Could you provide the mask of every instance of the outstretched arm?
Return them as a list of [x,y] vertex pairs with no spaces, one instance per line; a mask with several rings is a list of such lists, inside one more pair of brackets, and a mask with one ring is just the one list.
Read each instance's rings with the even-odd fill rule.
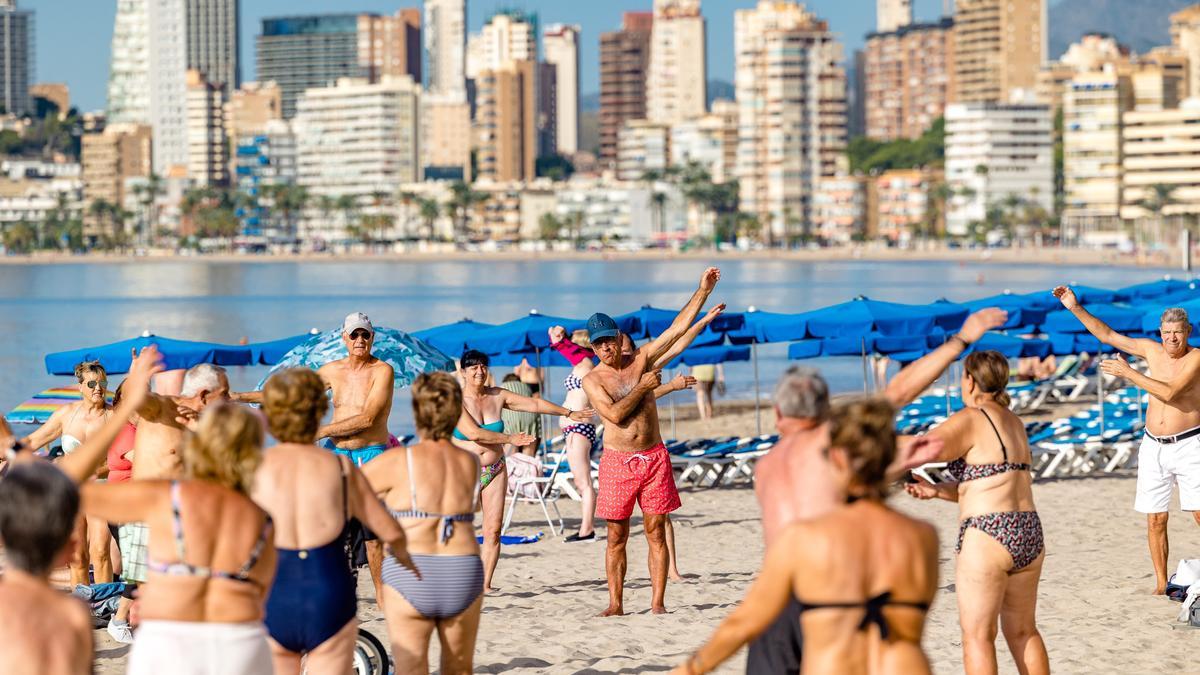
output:
[[47,421],[23,439],[22,443],[31,450],[35,451],[45,446],[62,435],[63,419],[71,406],[62,406],[55,410]]
[[576,366],[585,359],[590,360],[594,355],[592,351],[584,348],[570,341],[567,337],[565,329],[561,326],[554,326],[548,330],[551,346],[570,362],[572,366]]
[[665,353],[650,362],[650,369],[663,368],[690,346],[694,341],[725,309],[726,305],[722,303],[711,309],[697,322],[688,328],[681,337],[674,342]]
[[1062,303],[1064,307],[1074,315],[1092,335],[1102,342],[1128,354],[1145,358],[1147,340],[1139,340],[1118,333],[1079,304],[1072,290],[1064,285],[1055,288],[1052,292]]
[[694,387],[697,382],[695,378],[689,375],[682,375],[678,375],[669,382],[662,384],[654,390],[654,398],[658,399],[675,391],[680,391]]
[[317,438],[336,438],[352,436],[370,429],[378,418],[387,412],[391,390],[394,385],[393,370],[390,365],[385,363],[377,370],[372,379],[366,402],[361,413],[323,426],[317,431]]
[[455,430],[468,440],[481,445],[498,445],[509,444],[521,447],[533,442],[535,438],[527,434],[507,434],[499,432],[495,432],[481,428],[469,414],[464,410],[461,414]]
[[678,339],[682,337],[693,323],[720,278],[720,271],[716,268],[707,268],[703,274],[698,288],[688,302],[676,317],[668,329],[641,349],[646,351],[648,363],[656,363]]
[[633,390],[618,401],[614,401],[598,380],[591,376],[584,378],[583,385],[589,401],[601,418],[607,422],[619,425],[627,420],[638,408],[646,394],[654,392],[661,383],[661,370],[652,370],[644,373]]
[[246,392],[230,392],[230,399],[231,401],[243,403],[262,404],[263,400],[263,391],[248,391]]
[[507,390],[502,390],[503,407],[513,411],[543,414],[567,417],[577,422],[584,422],[594,417],[594,410],[588,409],[577,411],[571,411],[546,399],[537,399],[520,395]]
[[973,343],[981,338],[987,332],[1003,325],[1007,319],[1007,312],[994,308],[980,310],[968,317],[960,331],[935,350],[901,370],[888,384],[884,392],[885,397],[897,408],[905,406],[913,401],[944,373],[947,368]]
[[1123,359],[1117,358],[1102,361],[1100,368],[1104,373],[1129,380],[1132,384],[1145,390],[1158,399],[1166,403],[1176,403],[1182,395],[1193,388],[1200,377],[1200,358],[1190,358],[1183,368],[1168,381],[1157,380],[1134,369]]

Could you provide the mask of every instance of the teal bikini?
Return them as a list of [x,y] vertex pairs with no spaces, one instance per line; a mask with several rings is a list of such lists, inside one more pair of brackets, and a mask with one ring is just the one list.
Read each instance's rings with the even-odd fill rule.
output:
[[[505,459],[502,455],[498,461],[490,465],[482,467],[479,480],[481,489],[487,487],[493,480],[498,475],[505,470],[506,463]],[[502,433],[504,430],[504,423],[501,419],[496,421],[479,425],[481,429],[496,433]],[[455,429],[452,435],[456,438],[465,441],[470,440],[457,429]]]

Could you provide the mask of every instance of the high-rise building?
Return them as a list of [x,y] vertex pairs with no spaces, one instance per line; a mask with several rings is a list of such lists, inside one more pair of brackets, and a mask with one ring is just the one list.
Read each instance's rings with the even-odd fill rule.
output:
[[[375,84],[361,78],[341,78],[332,86],[307,89],[297,101],[297,113],[292,123],[297,142],[297,181],[313,198],[351,196],[365,203],[372,193],[393,194],[399,184],[415,182],[421,179],[419,129],[420,86],[406,76],[397,78],[388,77]],[[330,239],[344,238],[347,222],[330,220],[313,211],[305,234]]]
[[875,236],[882,236],[895,243],[908,242],[926,228],[931,235],[944,229],[944,221],[928,223],[931,186],[940,180],[940,173],[927,168],[890,170],[871,178],[874,182],[874,201],[876,212]]
[[[122,123],[109,124],[102,132],[84,134],[81,139],[81,160],[85,203],[89,205],[101,201],[120,209],[126,203],[128,178],[148,177],[152,172],[151,135],[150,126]],[[118,220],[114,218],[100,219],[89,214],[84,223],[84,236],[116,235],[113,230]]]
[[670,144],[671,136],[671,126],[647,120],[631,120],[626,122],[618,137],[617,174],[618,179],[631,182],[644,180],[648,172],[662,172],[671,166]]
[[188,83],[185,0],[148,0],[149,39],[149,121],[153,130],[153,160],[154,172],[161,177],[181,180],[186,179],[189,162],[187,106],[187,89]]
[[239,211],[243,235],[263,236],[276,241],[294,241],[296,233],[294,227],[297,214],[292,211],[296,204],[277,203],[272,187],[293,185],[296,181],[296,140],[288,121],[273,118],[252,134],[245,134],[234,140],[234,183],[239,192],[256,198],[252,206]]
[[31,11],[18,9],[16,0],[8,0],[0,4],[0,85],[2,93],[3,112],[19,115],[34,113],[32,99],[28,91],[35,80],[34,25],[34,16]]
[[422,98],[421,135],[422,164],[425,180],[461,180],[468,181],[472,180],[471,167],[472,133],[470,104],[464,98],[452,93],[446,96],[427,94]]
[[877,13],[876,20],[876,33],[886,33],[895,31],[912,23],[913,19],[911,0],[876,0]]
[[1038,102],[1048,105],[1054,111],[1061,109],[1066,88],[1075,76],[1083,73],[1098,72],[1104,69],[1106,65],[1124,66],[1129,64],[1131,59],[1130,50],[1110,36],[1102,33],[1086,33],[1078,41],[1071,44],[1059,60],[1047,64],[1040,69],[1036,83],[1036,95]]
[[939,22],[910,24],[891,32],[870,34],[867,39],[865,62],[865,114],[866,136],[878,140],[915,139],[931,126],[933,121],[942,116],[953,82],[953,19],[945,18]]
[[112,42],[110,71],[107,89],[107,118],[110,123],[150,123],[150,47],[149,0],[118,0]]
[[1034,203],[1049,211],[1053,208],[1054,176],[1053,162],[1054,146],[1052,117],[1048,106],[1029,104],[981,104],[952,104],[947,106],[945,118],[945,182],[954,194],[946,206],[947,232],[960,237],[969,233],[973,223],[985,223],[988,207],[1010,196]]
[[556,144],[558,152],[567,155],[571,155],[579,151],[580,122],[579,117],[580,93],[579,88],[580,72],[579,47],[581,30],[579,26],[558,24],[547,26],[543,36],[543,44],[546,62],[555,66],[556,112]]
[[650,50],[649,70],[647,76],[647,119],[664,124],[671,124],[706,114],[707,103],[706,23],[700,8],[700,0],[655,0]]
[[241,87],[234,91],[225,108],[225,124],[229,137],[236,142],[243,137],[261,133],[269,122],[282,119],[282,98],[280,89],[275,82],[245,82]]
[[424,0],[425,15],[424,42],[428,75],[427,87],[430,93],[449,101],[466,99],[466,0]]
[[1047,0],[956,0],[954,47],[955,89],[950,100],[962,103],[1006,102],[1033,94],[1039,70],[1047,57],[1048,26],[1047,21]]
[[210,83],[198,70],[188,70],[187,74],[186,91],[186,109],[187,175],[194,184],[200,186],[226,186],[229,181],[229,145],[225,124],[223,87],[218,83]]
[[535,177],[537,150],[536,112],[537,108],[536,65],[533,61],[509,61],[498,68],[480,71],[477,76],[477,125],[480,131],[478,153],[479,178],[499,182],[529,181]]
[[468,79],[476,79],[482,71],[499,69],[511,61],[527,61],[536,62],[538,58],[537,35],[537,16],[517,11],[495,13],[478,34],[471,35],[468,39],[466,73]]
[[260,81],[275,81],[281,89],[284,118],[295,116],[297,99],[306,89],[330,87],[342,78],[364,79],[371,83],[406,74],[418,83],[421,78],[419,12],[408,8],[391,17],[372,14],[336,14],[267,18],[262,20],[262,32],[257,38],[257,74]]
[[240,0],[185,0],[186,22],[187,68],[202,73],[207,82],[218,87],[226,100],[240,84]]
[[818,183],[813,198],[812,233],[828,243],[848,244],[856,238],[866,236],[874,237],[876,229],[868,218],[874,213],[869,210],[869,197],[874,191],[875,182],[872,177],[841,175],[833,177],[824,177]]
[[629,120],[646,118],[646,93],[653,14],[648,12],[628,12],[624,14],[622,30],[602,34],[600,38],[600,159],[603,165],[610,166],[616,161],[619,132]]
[[692,163],[698,164],[708,171],[713,183],[725,183],[735,179],[738,138],[738,108],[735,102],[727,100],[713,101],[712,110],[708,115],[672,125],[670,129],[670,165],[682,167]]
[[[1125,115],[1123,153],[1124,170],[1121,215],[1125,221],[1135,221],[1156,215],[1163,219],[1195,218],[1200,212],[1200,156],[1194,150],[1200,143],[1200,102],[1193,98],[1186,101],[1177,109],[1129,112]],[[1159,214],[1151,214],[1141,205],[1153,196],[1156,186],[1167,186],[1170,191],[1170,199]],[[1163,232],[1153,238],[1161,241]]]
[[1170,20],[1170,31],[1173,45],[1180,49],[1187,58],[1190,64],[1190,71],[1188,85],[1189,96],[1200,96],[1200,3],[1184,9],[1171,15]]
[[1113,231],[1119,229],[1123,175],[1124,117],[1134,104],[1132,84],[1126,68],[1109,64],[1102,71],[1078,73],[1067,85],[1063,97],[1063,163],[1065,199],[1062,217],[1065,230],[1073,239],[1091,231]]
[[850,139],[866,135],[866,52],[860,49],[854,51],[852,61],[852,82],[848,83],[848,135]]
[[847,105],[842,49],[826,23],[795,2],[761,0],[755,9],[738,10],[735,14],[736,90],[739,109],[739,136],[737,170],[742,210],[756,215],[770,234],[782,232],[786,222],[793,218],[811,223],[812,195],[820,178],[836,176],[845,164]]
[[558,152],[557,145],[557,99],[558,95],[557,82],[557,69],[555,65],[547,62],[539,62],[535,70],[536,74],[535,78],[537,93],[536,116],[537,138],[537,157],[545,157],[554,155]]

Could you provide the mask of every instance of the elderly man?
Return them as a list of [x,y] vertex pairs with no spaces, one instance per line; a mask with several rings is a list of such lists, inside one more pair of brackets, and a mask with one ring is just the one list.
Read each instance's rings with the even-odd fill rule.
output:
[[1149,339],[1135,339],[1119,334],[1080,305],[1069,287],[1056,287],[1053,292],[1067,309],[1100,341],[1125,353],[1143,358],[1149,364],[1149,376],[1136,372],[1121,358],[1104,361],[1100,366],[1105,373],[1126,379],[1150,393],[1145,433],[1139,450],[1135,510],[1147,514],[1148,542],[1156,579],[1153,595],[1165,594],[1169,545],[1167,531],[1169,506],[1173,485],[1178,485],[1182,510],[1190,512],[1200,525],[1200,388],[1196,387],[1200,369],[1200,352],[1188,345],[1191,327],[1186,311],[1180,308],[1168,308],[1159,319],[1161,344]]
[[683,340],[720,278],[719,269],[709,267],[702,275],[699,287],[666,331],[630,356],[622,352],[620,331],[612,318],[603,314],[593,315],[588,322],[589,339],[600,362],[582,381],[589,401],[605,423],[605,448],[600,462],[597,516],[607,520],[606,572],[610,603],[601,616],[623,615],[623,590],[629,522],[635,502],[642,508],[643,523],[650,550],[649,561],[652,590],[651,612],[658,614],[666,612],[664,599],[668,565],[665,531],[667,515],[681,506],[668,454],[662,442],[654,393],[661,384],[661,370],[668,361],[673,347]]
[[332,392],[333,420],[318,430],[318,438],[326,439],[326,447],[349,458],[360,467],[387,450],[390,436],[387,425],[392,403],[394,387],[394,375],[392,367],[372,354],[375,331],[367,315],[355,312],[347,316],[343,322],[342,337],[348,351],[348,357],[324,364],[317,372]]

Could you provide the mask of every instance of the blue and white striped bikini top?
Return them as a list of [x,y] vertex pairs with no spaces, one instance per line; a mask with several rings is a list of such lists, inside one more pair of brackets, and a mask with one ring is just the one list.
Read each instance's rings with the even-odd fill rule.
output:
[[405,447],[410,488],[411,509],[404,511],[392,511],[392,515],[397,518],[442,519],[442,528],[439,541],[444,544],[448,542],[453,533],[455,522],[473,523],[479,499],[480,489],[478,482],[476,483],[471,512],[456,514],[437,514],[423,511],[417,508],[414,468],[411,451],[411,447]]

